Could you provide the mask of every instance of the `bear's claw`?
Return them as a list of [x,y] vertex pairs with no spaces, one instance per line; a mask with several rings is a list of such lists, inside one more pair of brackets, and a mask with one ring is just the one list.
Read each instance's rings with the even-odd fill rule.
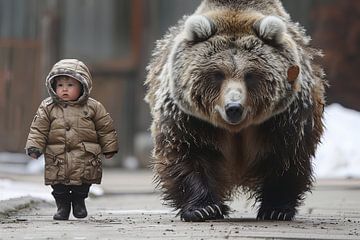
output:
[[295,215],[295,210],[289,209],[284,209],[274,208],[272,209],[260,209],[257,216],[257,220],[271,220],[286,221],[292,221]]
[[208,205],[204,207],[195,209],[191,209],[183,212],[181,215],[181,219],[187,222],[200,222],[208,220],[224,219],[224,216],[220,206],[217,204],[211,204],[213,205]]

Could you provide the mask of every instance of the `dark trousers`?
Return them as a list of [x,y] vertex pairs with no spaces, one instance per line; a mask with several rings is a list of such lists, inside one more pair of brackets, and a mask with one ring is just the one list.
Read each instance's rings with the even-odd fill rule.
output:
[[84,199],[88,197],[88,195],[91,184],[74,185],[54,184],[56,185],[51,185],[52,189],[53,189],[52,194],[55,197],[53,198],[62,199],[66,199],[80,198]]

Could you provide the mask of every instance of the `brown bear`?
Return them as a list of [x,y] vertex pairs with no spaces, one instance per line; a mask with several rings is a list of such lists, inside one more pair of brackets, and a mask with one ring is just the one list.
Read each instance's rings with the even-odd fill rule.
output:
[[309,46],[310,38],[306,36],[302,27],[292,21],[279,0],[204,0],[193,15],[183,18],[176,26],[171,28],[166,36],[158,42],[151,62],[148,67],[148,75],[145,83],[147,92],[145,100],[149,103],[153,119],[151,130],[154,142],[153,165],[156,180],[163,193],[163,198],[179,211],[180,218],[185,221],[200,221],[220,219],[229,214],[229,208],[226,204],[238,190],[248,192],[259,204],[257,218],[263,220],[292,220],[307,191],[311,188],[313,180],[312,166],[311,162],[323,131],[322,115],[325,102],[324,97],[326,83],[322,69],[314,63],[314,58],[322,54]]

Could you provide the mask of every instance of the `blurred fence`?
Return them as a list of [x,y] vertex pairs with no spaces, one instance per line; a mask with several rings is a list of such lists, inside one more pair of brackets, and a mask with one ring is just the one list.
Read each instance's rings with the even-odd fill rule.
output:
[[29,119],[29,116],[34,114],[33,110],[40,100],[41,94],[38,92],[43,88],[39,86],[39,76],[40,44],[36,41],[4,41],[0,40],[0,114],[0,130],[1,132],[0,145],[2,149],[7,149],[10,151],[17,151],[23,148],[23,144],[24,132],[28,131],[28,125],[24,123],[24,119]]

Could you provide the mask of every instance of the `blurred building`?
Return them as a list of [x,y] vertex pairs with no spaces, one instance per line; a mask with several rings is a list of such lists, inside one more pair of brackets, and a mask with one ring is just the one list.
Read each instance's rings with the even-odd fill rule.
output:
[[[149,60],[155,41],[165,33],[169,26],[174,25],[180,17],[193,12],[201,0],[75,0],[0,0],[0,151],[22,152],[31,121],[41,100],[47,96],[43,80],[53,64],[61,58],[78,58],[90,66],[94,79],[94,85],[92,96],[102,102],[113,117],[119,134],[120,146],[120,153],[117,158],[118,165],[130,155],[147,160],[149,156],[148,131],[151,120],[148,107],[143,101],[144,93],[143,83],[146,75],[145,68]],[[300,1],[284,0],[284,4],[294,19],[306,27],[313,38],[313,45],[324,49],[325,57],[322,61],[325,67],[331,86],[328,92],[328,102],[338,102],[348,107],[360,110],[360,83],[356,68],[359,64],[360,31],[360,0],[304,0]]]

